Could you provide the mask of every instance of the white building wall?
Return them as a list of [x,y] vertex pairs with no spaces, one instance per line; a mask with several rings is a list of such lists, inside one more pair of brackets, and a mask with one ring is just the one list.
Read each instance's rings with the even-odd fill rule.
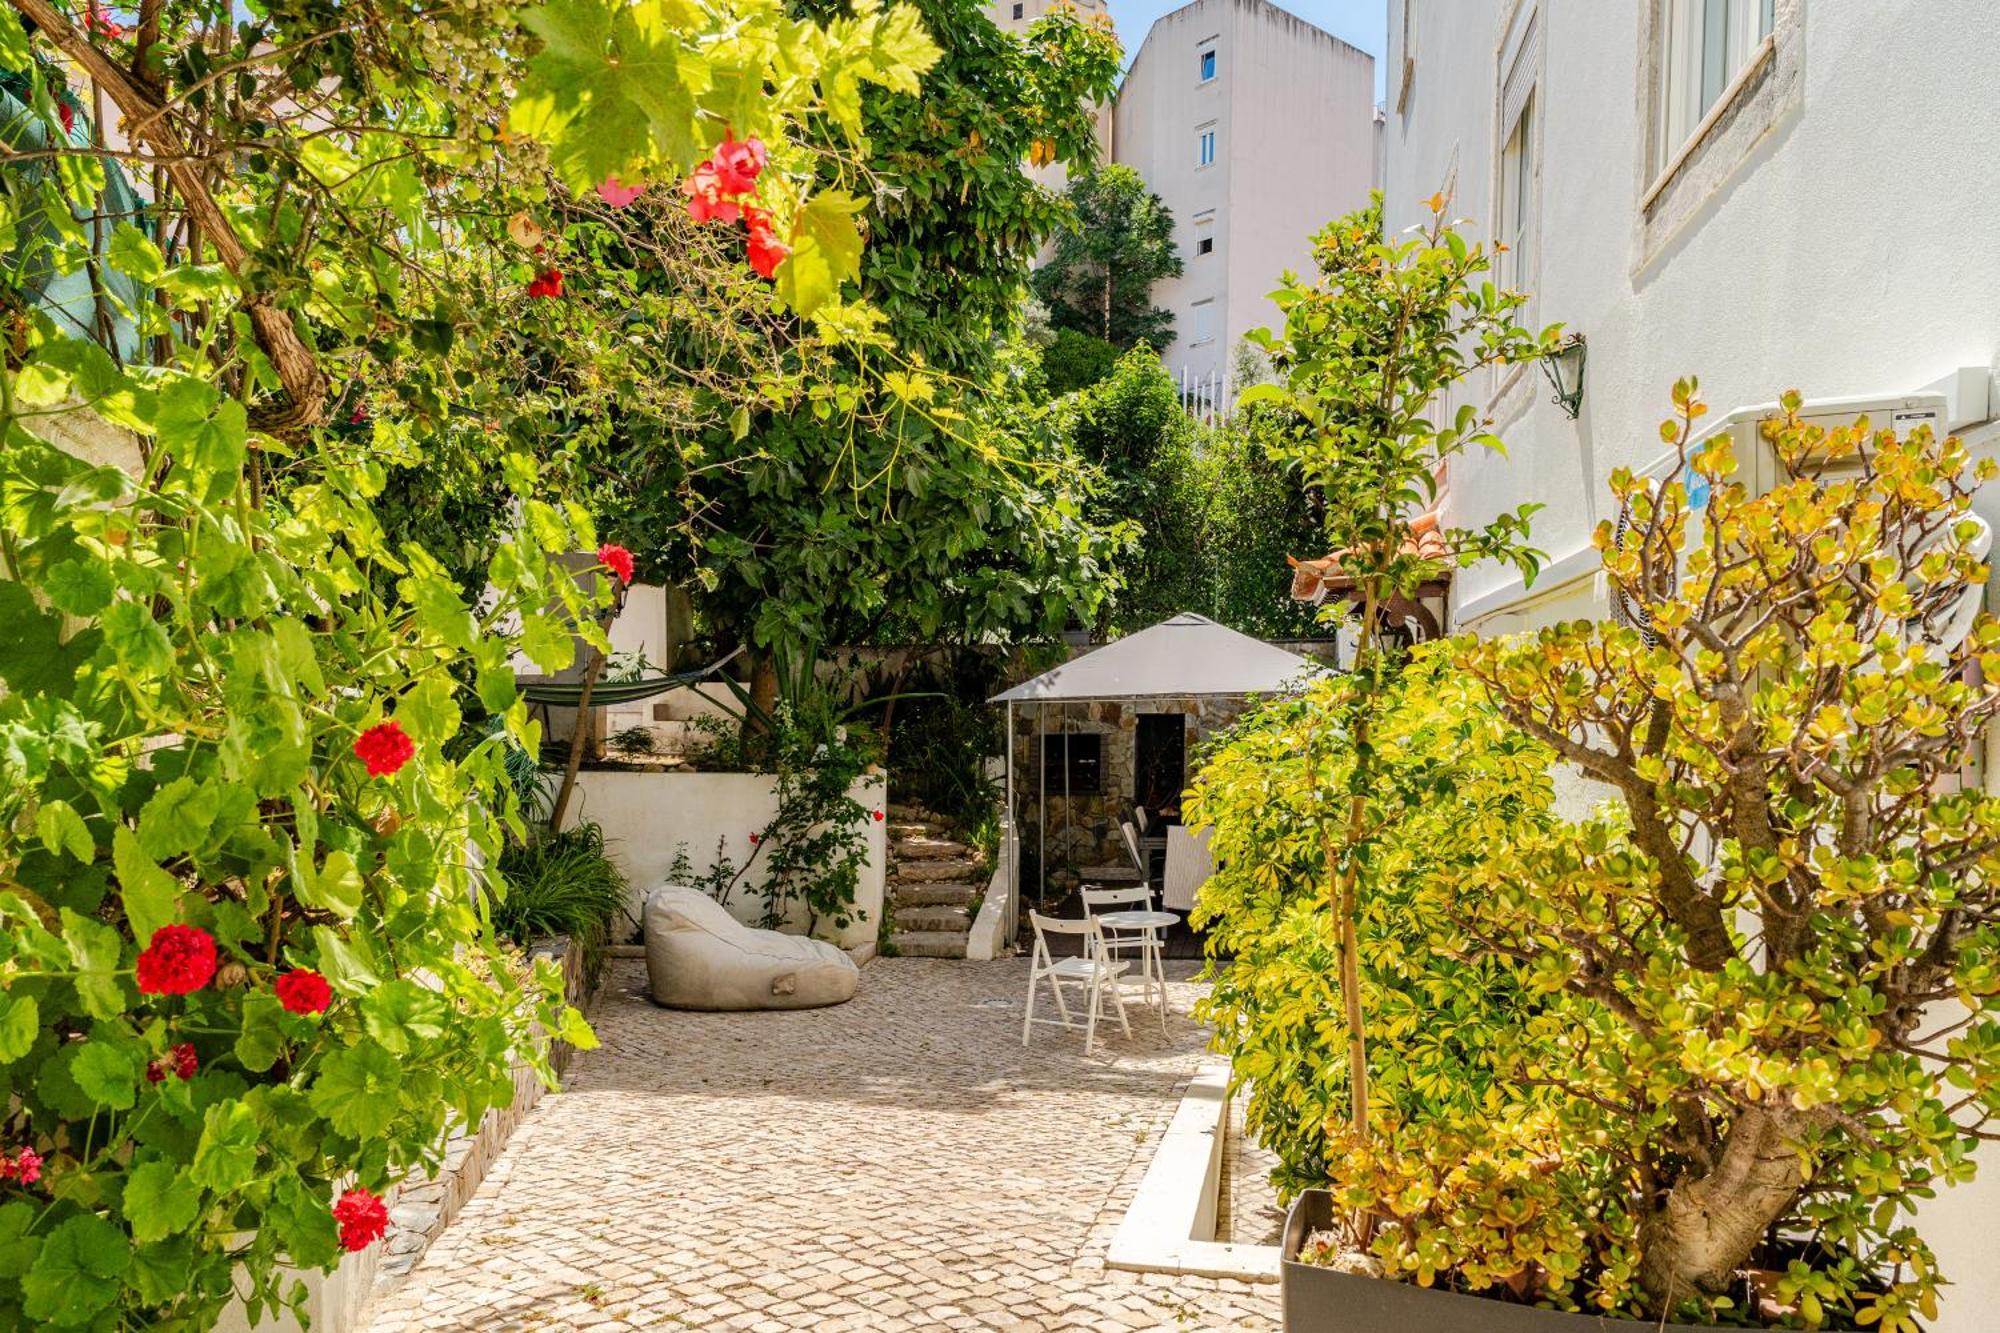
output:
[[[1310,235],[1332,218],[1365,204],[1373,173],[1373,58],[1264,0],[1197,0],[1155,21],[1129,70],[1115,105],[1114,159],[1137,169],[1172,212],[1185,273],[1156,286],[1152,299],[1175,314],[1175,339],[1161,353],[1169,371],[1196,380],[1227,373],[1234,346],[1249,329],[1278,321],[1268,297],[1283,270],[1310,271]],[[1214,163],[1198,162],[1199,132],[1212,123],[1217,138]],[[1195,304],[1213,301],[1209,337],[1197,341]],[[1216,76],[1205,83],[1200,76],[1200,51],[1212,44],[1216,52]],[[1196,241],[1212,234],[1214,252],[1201,256]],[[1199,219],[1212,209],[1214,220],[1204,227]]]
[[[1610,513],[1608,481],[1613,468],[1654,463],[1673,379],[1695,373],[1715,417],[1796,387],[1810,399],[1911,393],[1969,366],[1982,369],[1951,422],[1980,451],[2000,443],[1987,404],[2000,338],[1999,90],[1989,68],[2000,43],[2000,9],[1986,0],[1776,0],[1773,50],[1677,174],[1653,130],[1654,4],[1595,0],[1390,0],[1384,217],[1392,233],[1425,218],[1424,198],[1443,188],[1483,237],[1496,222],[1502,66],[1529,17],[1540,26],[1535,320],[1560,321],[1589,340],[1581,417],[1565,417],[1536,367],[1474,385],[1471,400],[1491,413],[1510,455],[1455,460],[1444,506],[1450,523],[1473,526],[1528,501],[1546,506],[1534,519],[1535,542],[1554,563],[1532,592],[1495,568],[1459,572],[1453,594],[1456,624],[1492,633],[1609,611],[1590,534]],[[1932,1333],[1976,1333],[2000,1321],[2000,1267],[1991,1262],[2000,1221],[2000,1160],[1988,1160],[1979,1179],[1925,1207],[1919,1221],[1953,1283]],[[2000,520],[2000,487],[1989,487],[1980,512]]]

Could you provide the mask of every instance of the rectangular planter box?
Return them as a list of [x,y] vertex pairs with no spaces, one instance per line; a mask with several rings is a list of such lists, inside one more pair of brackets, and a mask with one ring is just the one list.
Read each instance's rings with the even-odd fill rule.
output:
[[1333,1212],[1331,1197],[1325,1190],[1307,1190],[1292,1205],[1281,1241],[1281,1278],[1283,1326],[1287,1333],[1467,1333],[1714,1333],[1694,1326],[1629,1320],[1545,1310],[1390,1280],[1350,1274],[1295,1261],[1308,1233],[1331,1226]]

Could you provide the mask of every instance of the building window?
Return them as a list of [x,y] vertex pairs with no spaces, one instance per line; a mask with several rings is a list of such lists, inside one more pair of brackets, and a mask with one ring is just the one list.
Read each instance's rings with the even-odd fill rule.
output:
[[1532,92],[1519,110],[1503,150],[1501,172],[1501,239],[1508,249],[1501,255],[1500,274],[1504,288],[1532,293],[1534,266],[1532,260],[1535,235],[1535,102]]
[[1021,20],[1024,16],[1024,3],[1014,3],[1012,6],[1012,18],[1015,20]]
[[1195,249],[1198,256],[1211,254],[1214,249],[1214,237],[1204,236],[1197,240]]
[[1538,13],[1530,8],[1510,33],[1501,67],[1499,177],[1496,189],[1498,236],[1505,248],[1499,256],[1498,274],[1502,287],[1532,295],[1537,278],[1535,257],[1538,243],[1537,214],[1539,75],[1541,64]]
[[1102,736],[1094,734],[1050,734],[1043,737],[1043,771],[1051,794],[1094,795],[1102,792]]
[[1217,70],[1217,53],[1212,47],[1201,51],[1198,55],[1199,81],[1203,83],[1211,81],[1215,78]]
[[1774,0],[1664,0],[1664,40],[1660,65],[1660,126],[1659,161],[1666,164],[1691,137],[1737,78],[1755,58],[1774,29]]
[[1214,299],[1207,299],[1193,303],[1191,308],[1192,322],[1190,341],[1191,346],[1201,345],[1213,341],[1215,337],[1214,322]]
[[1216,159],[1216,130],[1212,122],[1206,126],[1198,127],[1197,166],[1207,166],[1213,164]]

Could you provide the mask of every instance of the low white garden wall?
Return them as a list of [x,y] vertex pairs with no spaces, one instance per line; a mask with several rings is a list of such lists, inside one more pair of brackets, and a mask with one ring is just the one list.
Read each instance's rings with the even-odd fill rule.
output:
[[[605,831],[608,853],[631,884],[630,911],[637,917],[647,894],[668,881],[668,871],[683,846],[697,878],[724,858],[740,869],[758,849],[749,838],[764,829],[777,814],[776,777],[760,774],[666,771],[583,770],[565,822],[594,821]],[[856,893],[857,919],[842,931],[822,922],[816,934],[846,949],[876,941],[883,908],[887,843],[885,823],[871,815],[885,811],[886,783],[881,775],[870,775],[853,785],[849,794],[869,812],[860,822],[867,850]],[[766,858],[759,856],[726,903],[733,915],[749,924],[758,924],[763,913]],[[785,927],[804,933],[805,913],[796,907]]]

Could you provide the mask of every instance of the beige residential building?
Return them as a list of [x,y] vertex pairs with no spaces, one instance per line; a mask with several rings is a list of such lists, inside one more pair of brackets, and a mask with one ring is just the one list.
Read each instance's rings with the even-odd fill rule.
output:
[[1233,351],[1249,329],[1277,324],[1278,312],[1268,298],[1283,271],[1311,271],[1310,236],[1330,219],[1365,205],[1375,173],[1374,58],[1266,0],[1195,0],[1155,21],[1131,63],[1115,103],[1108,157],[1136,169],[1172,212],[1185,273],[1154,288],[1154,301],[1175,315],[1174,341],[1161,351],[1165,365],[1196,396],[1227,401]]

